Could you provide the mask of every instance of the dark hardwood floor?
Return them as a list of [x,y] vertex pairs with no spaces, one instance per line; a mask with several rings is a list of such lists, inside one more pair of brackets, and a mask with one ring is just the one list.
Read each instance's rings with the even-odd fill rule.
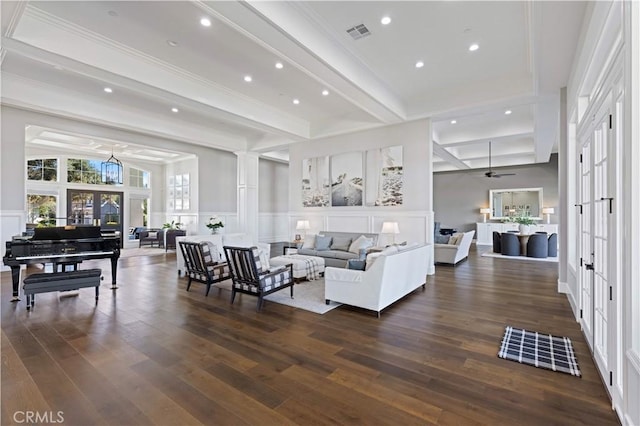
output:
[[[65,425],[181,425],[204,424],[212,425],[349,424],[384,425],[434,424],[451,425],[607,425],[619,424],[565,296],[557,293],[557,264],[485,258],[472,248],[470,259],[456,266],[437,266],[437,275],[429,277],[426,291],[419,290],[383,311],[380,320],[371,312],[342,306],[322,316],[267,301],[261,314],[255,311],[256,298],[240,294],[230,306],[228,290],[215,289],[205,298],[203,285],[196,284],[186,293],[186,280],[175,275],[175,253],[120,259],[118,290],[112,291],[105,280],[96,306],[93,289],[83,289],[76,295],[56,293],[38,295],[34,311],[26,312],[25,301],[11,303],[10,274],[2,272],[2,395],[1,424],[12,425],[24,419],[22,412],[62,413]],[[572,338],[583,377],[575,377],[499,359],[497,355],[505,324]],[[82,267],[101,265],[106,277],[110,268],[105,261],[93,261]]]

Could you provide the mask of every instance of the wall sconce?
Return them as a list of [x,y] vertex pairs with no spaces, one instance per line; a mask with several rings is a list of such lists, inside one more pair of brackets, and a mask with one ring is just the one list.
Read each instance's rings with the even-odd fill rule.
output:
[[392,244],[395,244],[395,235],[400,233],[398,223],[396,222],[383,222],[382,228],[381,230],[381,234],[392,234]]
[[299,235],[296,236],[296,240],[299,241],[299,240],[303,240],[306,235],[306,231],[310,229],[310,225],[308,220],[298,220],[296,225],[296,229],[297,231],[301,231],[302,237]]
[[547,224],[551,223],[550,222],[550,215],[553,214],[554,214],[554,208],[552,207],[545,207],[542,209],[542,213],[547,215]]
[[491,213],[491,209],[489,208],[480,208],[480,213],[484,215],[484,220],[482,221],[486,223],[487,219],[487,214]]

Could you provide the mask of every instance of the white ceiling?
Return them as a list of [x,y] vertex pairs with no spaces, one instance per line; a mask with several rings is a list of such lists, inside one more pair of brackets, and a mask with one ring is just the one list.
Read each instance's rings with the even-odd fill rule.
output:
[[[559,92],[567,82],[586,7],[586,2],[506,1],[347,1],[333,2],[135,1],[14,2],[2,0],[2,103],[54,113],[226,150],[250,149],[286,160],[288,144],[428,117],[433,118],[435,171],[488,167],[488,141],[493,141],[492,166],[505,166],[547,161],[556,148],[559,125]],[[65,132],[41,128],[30,140],[59,142]],[[363,23],[371,34],[356,41],[345,30]],[[172,156],[153,155],[154,147],[149,147],[149,161],[171,161]],[[77,142],[69,149],[86,148],[90,135],[85,142]],[[207,16],[213,24],[205,28],[198,21]],[[386,15],[393,21],[384,27],[379,20]],[[467,50],[471,43],[479,43],[478,51]],[[102,90],[108,86],[114,90],[109,95]],[[251,83],[244,82],[245,75],[252,75]],[[413,66],[420,59],[425,67]]]

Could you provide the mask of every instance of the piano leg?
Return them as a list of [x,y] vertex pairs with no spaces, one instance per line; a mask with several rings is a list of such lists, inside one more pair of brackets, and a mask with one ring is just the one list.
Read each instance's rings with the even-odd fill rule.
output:
[[116,289],[118,288],[116,284],[117,270],[118,256],[114,256],[110,258],[111,262],[112,283],[111,289]]
[[20,301],[19,294],[20,271],[20,265],[16,265],[18,266],[11,266],[12,281],[13,291],[13,296],[11,300],[11,302],[16,302]]

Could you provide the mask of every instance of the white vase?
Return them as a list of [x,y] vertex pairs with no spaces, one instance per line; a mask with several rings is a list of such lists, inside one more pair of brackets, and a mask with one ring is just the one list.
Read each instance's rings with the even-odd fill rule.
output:
[[529,234],[530,232],[530,226],[528,225],[523,224],[519,224],[519,232],[522,234]]

